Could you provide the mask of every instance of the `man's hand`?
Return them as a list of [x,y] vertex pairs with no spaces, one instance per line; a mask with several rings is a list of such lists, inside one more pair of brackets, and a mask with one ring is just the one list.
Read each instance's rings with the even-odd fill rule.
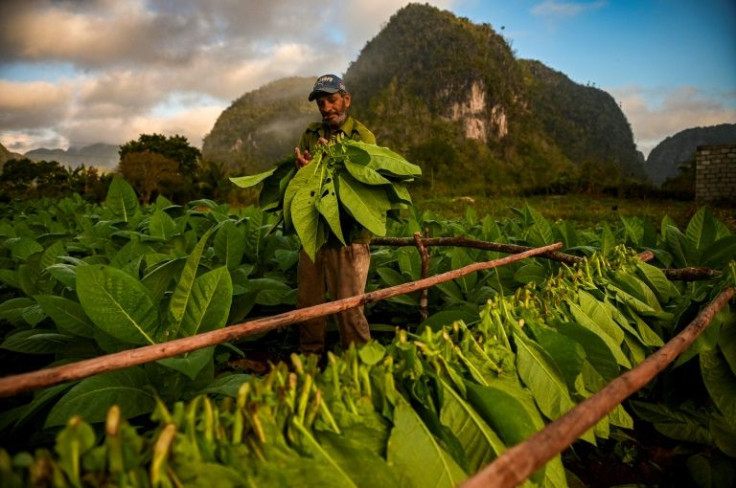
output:
[[[303,154],[299,148],[300,147],[296,147],[295,150],[296,162],[295,162],[297,170],[301,169],[308,164],[313,158],[312,154],[306,149]],[[328,140],[322,137],[318,138],[318,145],[327,144]]]
[[297,170],[301,169],[309,163],[313,158],[313,157],[307,149],[303,154],[298,147],[296,147],[295,150],[296,161],[295,162]]

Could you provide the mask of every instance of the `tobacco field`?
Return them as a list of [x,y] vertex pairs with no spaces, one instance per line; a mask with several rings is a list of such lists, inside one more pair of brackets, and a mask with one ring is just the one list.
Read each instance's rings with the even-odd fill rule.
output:
[[[538,247],[562,241],[562,252],[587,258],[573,265],[538,257],[471,274],[428,290],[428,318],[420,320],[418,291],[367,305],[374,340],[361,348],[331,349],[324,363],[296,354],[295,330],[286,328],[178,356],[0,398],[0,486],[252,487],[261,486],[451,487],[458,484],[646,358],[685,327],[719,292],[736,285],[736,234],[702,207],[682,229],[666,216],[657,227],[642,219],[621,216],[620,223],[578,228],[570,222],[548,220],[530,206],[514,210],[514,217],[499,220],[468,210],[463,219],[445,220],[416,206],[387,221],[387,236],[410,237],[417,233]],[[295,306],[299,238],[281,233],[273,214],[254,206],[236,209],[204,199],[177,206],[162,197],[144,207],[126,181],[115,177],[103,205],[78,198],[18,201],[0,206],[0,365],[4,377],[190,336],[290,310]],[[736,481],[736,324],[733,302],[722,309],[692,347],[646,387],[611,412],[573,446],[538,470],[525,485],[550,487],[632,485],[732,487]],[[421,279],[421,260],[417,247],[373,245],[368,292]],[[430,276],[503,255],[497,252],[461,247],[430,247]],[[718,271],[708,278],[692,281],[669,279],[664,269],[702,267]],[[596,463],[608,463],[619,471],[614,483],[604,465],[596,472]],[[260,370],[241,367],[257,361],[267,366]],[[650,250],[654,258],[645,262],[637,254]]]

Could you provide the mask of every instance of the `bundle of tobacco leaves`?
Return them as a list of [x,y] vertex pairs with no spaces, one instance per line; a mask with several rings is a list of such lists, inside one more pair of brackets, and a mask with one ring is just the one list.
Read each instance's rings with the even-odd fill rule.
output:
[[421,175],[421,169],[386,147],[346,139],[338,142],[321,145],[308,165],[297,172],[294,157],[285,158],[272,169],[255,175],[230,178],[233,183],[244,188],[263,183],[259,201],[262,209],[282,212],[285,231],[294,230],[300,238],[303,248],[313,260],[319,247],[326,243],[331,233],[342,243],[346,244],[345,214],[376,236],[386,235],[386,220],[388,211],[407,207],[412,204],[406,184]]

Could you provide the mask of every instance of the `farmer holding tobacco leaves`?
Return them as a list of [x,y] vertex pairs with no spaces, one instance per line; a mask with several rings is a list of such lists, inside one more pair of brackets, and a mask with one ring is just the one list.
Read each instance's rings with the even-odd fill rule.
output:
[[[363,125],[348,115],[351,99],[342,80],[334,75],[325,75],[317,79],[308,100],[315,100],[322,116],[322,122],[309,125],[303,134],[293,156],[284,159],[271,169],[255,175],[229,178],[233,183],[243,188],[263,184],[258,203],[263,210],[277,212],[285,233],[294,232],[299,237],[301,249],[297,271],[297,307],[304,308],[324,303],[326,291],[336,300],[362,294],[365,288],[370,262],[369,243],[373,235],[384,236],[387,231],[387,215],[389,211],[407,208],[412,204],[406,185],[421,174],[421,169],[388,148],[376,146],[374,135]],[[343,346],[366,343],[370,338],[370,330],[362,306],[337,313],[337,322]],[[322,354],[325,342],[326,322],[325,317],[304,321],[300,328],[300,348],[303,353]]]
[[[371,232],[361,225],[344,211],[340,216],[340,224],[344,237],[345,245],[331,232],[327,241],[318,251],[313,261],[302,248],[300,255],[297,273],[298,286],[297,303],[298,308],[316,305],[325,302],[325,286],[334,300],[362,294],[365,289],[370,263],[369,243],[371,239]],[[347,138],[373,144],[377,141],[372,132],[348,114],[351,98],[342,79],[332,74],[327,74],[317,79],[307,100],[315,100],[323,121],[310,124],[303,134],[295,151],[297,169],[301,170],[310,164],[315,154],[326,146]],[[361,344],[370,340],[369,326],[361,306],[337,313],[338,328],[343,346],[347,347],[351,343]],[[304,321],[300,328],[300,348],[303,353],[323,354],[326,329],[326,317],[321,317]]]

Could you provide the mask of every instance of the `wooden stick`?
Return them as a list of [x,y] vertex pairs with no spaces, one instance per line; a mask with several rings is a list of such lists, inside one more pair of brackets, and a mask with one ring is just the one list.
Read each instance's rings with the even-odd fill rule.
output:
[[[430,258],[429,253],[423,243],[422,235],[418,231],[413,235],[421,258],[421,278],[423,279],[429,277],[429,269],[430,265],[429,260]],[[420,322],[422,322],[428,318],[428,289],[424,288],[421,292],[420,301]]]
[[650,250],[646,250],[642,252],[641,252],[637,255],[640,260],[646,262],[651,261],[654,257],[654,253]]
[[[480,249],[500,252],[510,254],[515,254],[530,250],[535,248],[527,246],[500,243],[470,239],[461,236],[457,237],[420,238],[424,246],[446,246],[469,247]],[[384,245],[400,247],[417,245],[413,237],[374,237],[370,243],[374,245]],[[584,258],[569,254],[552,251],[539,256],[570,264],[574,264],[581,261]]]
[[[420,238],[421,242],[425,247],[434,246],[445,246],[468,247],[505,253],[514,254],[535,248],[524,246],[469,239],[460,237]],[[662,269],[669,280],[688,281],[705,280],[720,276],[720,270],[703,267],[686,267],[688,268],[670,269]],[[370,244],[402,247],[406,246],[417,245],[416,238],[396,237],[374,237]],[[561,252],[549,252],[539,256],[572,265],[580,262],[585,258]],[[645,262],[651,261],[654,257],[654,252],[647,250],[637,254],[639,259]]]
[[715,278],[721,275],[721,271],[715,269],[703,267],[686,267],[684,268],[664,268],[662,270],[666,277],[671,280],[688,281],[692,281],[705,280]]
[[505,488],[519,485],[547,462],[565,449],[623,401],[645,385],[691,345],[694,341],[710,324],[713,317],[736,293],[736,288],[727,288],[700,313],[683,331],[633,369],[619,376],[602,389],[525,441],[507,450],[489,465],[472,477],[460,484],[460,488],[475,488],[486,487]]
[[396,296],[424,289],[478,271],[497,267],[562,248],[562,242],[551,245],[533,249],[512,256],[485,262],[476,263],[428,278],[310,307],[295,310],[272,316],[249,321],[193,336],[111,354],[69,364],[6,377],[0,379],[0,398],[90,376],[175,356],[221,343],[234,341],[246,336],[261,333],[313,318],[333,314],[340,311]]

